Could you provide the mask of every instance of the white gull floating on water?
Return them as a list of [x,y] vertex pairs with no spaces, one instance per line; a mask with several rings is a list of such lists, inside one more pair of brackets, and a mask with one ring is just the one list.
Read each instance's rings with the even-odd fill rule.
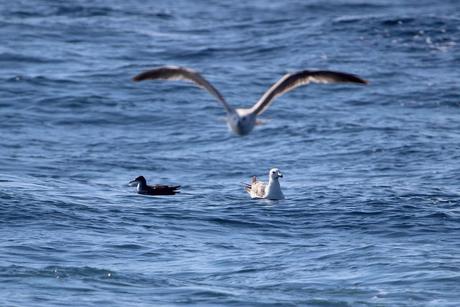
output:
[[252,181],[250,184],[246,184],[245,190],[247,191],[252,198],[260,198],[274,200],[280,200],[284,198],[278,178],[283,177],[282,173],[276,168],[272,168],[269,173],[269,180],[268,184],[257,180],[256,176],[252,176]]
[[341,72],[329,71],[313,71],[305,70],[285,75],[277,82],[270,87],[259,100],[259,101],[250,108],[234,108],[230,106],[216,88],[207,81],[197,72],[189,68],[172,66],[165,66],[145,71],[137,75],[132,79],[135,81],[142,81],[150,79],[181,80],[191,81],[200,87],[206,90],[212,95],[221,103],[225,110],[227,115],[227,124],[234,133],[238,135],[245,135],[251,132],[256,124],[256,117],[261,114],[268,108],[275,98],[302,85],[306,85],[310,83],[350,83],[367,84],[367,81],[355,75]]

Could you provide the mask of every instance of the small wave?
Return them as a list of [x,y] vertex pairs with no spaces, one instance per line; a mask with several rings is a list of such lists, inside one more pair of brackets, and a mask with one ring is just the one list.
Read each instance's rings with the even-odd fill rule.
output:
[[6,52],[8,53],[0,53],[0,62],[13,62],[28,63],[41,64],[56,63],[61,62],[60,60],[43,57],[34,56],[22,55],[23,54],[10,53]]
[[87,95],[89,96],[76,97],[72,96],[68,96],[56,97],[40,99],[37,104],[41,106],[50,106],[63,108],[68,109],[80,109],[86,106],[96,105],[99,106],[107,106],[111,107],[116,106],[116,102],[105,97],[98,95]]
[[12,265],[13,266],[0,267],[0,276],[4,278],[24,278],[31,277],[68,278],[78,278],[93,277],[103,279],[114,277],[114,272],[109,270],[90,267],[73,267],[53,266],[49,266],[42,268],[34,268],[22,266]]
[[415,17],[407,16],[389,18],[384,16],[348,16],[336,18],[332,23],[332,27],[337,31],[350,31],[350,26],[364,35],[375,35],[380,36],[384,39],[383,42],[389,42],[393,45],[396,45],[410,52],[422,51],[427,48],[436,51],[445,52],[455,47],[457,43],[459,20],[450,17],[429,15],[427,16],[419,16]]
[[302,9],[307,10],[310,12],[315,12],[315,11],[319,12],[323,11],[329,13],[332,11],[343,12],[368,11],[381,10],[387,7],[387,5],[375,3],[367,2],[354,2],[349,1],[345,2],[330,2],[326,5],[321,2],[313,3],[304,5]]
[[69,79],[60,79],[52,78],[48,76],[44,76],[40,75],[34,76],[20,75],[17,75],[13,76],[5,77],[4,82],[11,83],[15,83],[22,82],[27,83],[31,85],[43,85],[59,87],[60,86],[77,84],[77,82],[73,80]]
[[54,15],[60,16],[83,17],[90,17],[107,16],[114,11],[109,7],[94,7],[86,6],[70,5],[67,6],[60,6],[55,8],[51,14]]

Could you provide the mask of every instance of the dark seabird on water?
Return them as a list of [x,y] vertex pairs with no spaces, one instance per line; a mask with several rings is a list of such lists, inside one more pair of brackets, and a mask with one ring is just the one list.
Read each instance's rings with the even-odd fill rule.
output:
[[177,190],[181,187],[179,186],[157,185],[155,185],[151,186],[147,185],[146,179],[142,176],[140,176],[135,179],[129,182],[128,184],[129,186],[133,186],[137,185],[137,190],[138,194],[149,195],[172,195],[181,192]]
[[234,108],[230,106],[216,88],[207,81],[197,72],[189,68],[172,66],[165,66],[142,72],[133,78],[134,81],[142,81],[150,79],[179,80],[187,80],[206,90],[220,102],[226,111],[228,125],[233,132],[238,135],[245,135],[251,132],[256,124],[256,117],[261,114],[268,108],[275,98],[300,86],[312,83],[348,83],[367,84],[367,81],[355,75],[341,72],[329,71],[324,70],[314,71],[305,70],[285,75],[277,82],[270,87],[259,100],[259,101],[250,108]]

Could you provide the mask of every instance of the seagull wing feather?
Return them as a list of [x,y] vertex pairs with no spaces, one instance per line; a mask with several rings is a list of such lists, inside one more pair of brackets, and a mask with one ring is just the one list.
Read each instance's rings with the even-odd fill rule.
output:
[[225,100],[218,90],[197,72],[191,69],[183,67],[171,66],[165,66],[145,71],[135,76],[132,80],[137,82],[146,80],[150,79],[177,80],[183,80],[190,81],[199,87],[207,90],[210,94],[216,98],[221,102],[227,113],[232,114],[234,111]]
[[260,181],[255,181],[257,182],[253,182],[251,187],[252,195],[258,198],[263,198],[265,195],[266,184],[265,183]]
[[275,98],[300,86],[309,84],[310,83],[352,83],[367,84],[367,81],[355,75],[341,72],[329,71],[311,71],[305,70],[291,74],[287,74],[269,88],[259,100],[251,109],[252,112],[258,115],[262,114],[270,105],[274,100]]

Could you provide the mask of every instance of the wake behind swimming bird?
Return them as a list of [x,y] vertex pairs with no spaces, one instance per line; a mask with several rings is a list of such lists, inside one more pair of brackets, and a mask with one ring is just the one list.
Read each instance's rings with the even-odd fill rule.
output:
[[259,101],[250,108],[234,108],[229,105],[217,89],[205,79],[197,72],[189,68],[172,66],[164,66],[143,72],[135,76],[132,80],[137,82],[150,79],[179,80],[185,80],[193,82],[196,85],[206,90],[220,102],[226,111],[226,117],[229,128],[237,135],[246,135],[252,131],[257,122],[256,120],[257,116],[262,114],[268,108],[275,98],[300,86],[312,83],[350,83],[367,84],[367,81],[355,75],[341,72],[329,71],[313,71],[305,70],[285,75],[277,82],[270,87],[259,100]]
[[281,200],[285,198],[283,193],[282,193],[280,184],[278,178],[282,178],[283,176],[279,169],[274,168],[269,171],[269,180],[268,184],[257,180],[256,176],[252,176],[252,181],[250,184],[246,184],[245,191],[248,192],[251,198],[260,198],[274,200]]

